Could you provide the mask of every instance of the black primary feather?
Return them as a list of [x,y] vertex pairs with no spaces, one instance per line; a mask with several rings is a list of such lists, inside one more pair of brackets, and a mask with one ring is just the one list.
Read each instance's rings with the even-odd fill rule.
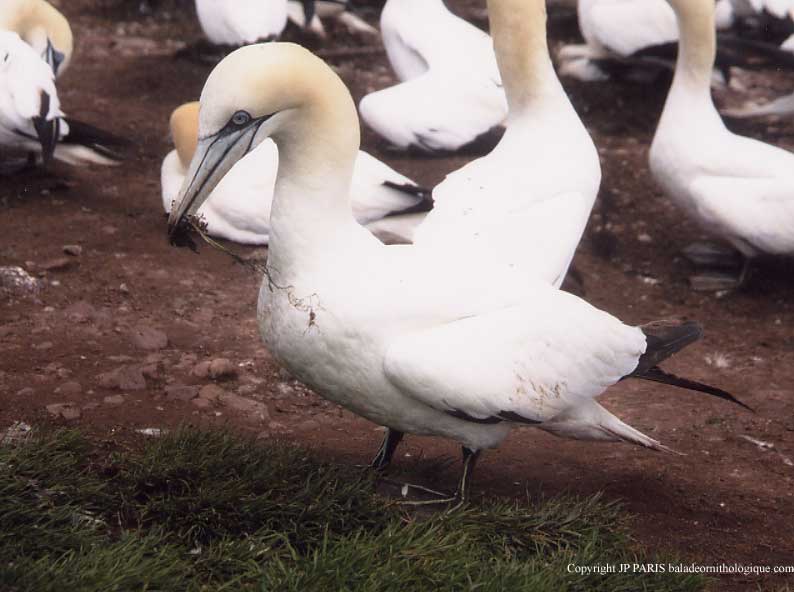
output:
[[125,152],[132,144],[129,140],[116,135],[81,121],[70,118],[64,117],[69,129],[68,133],[59,141],[64,144],[80,145],[91,149],[105,157],[116,160],[122,160]]
[[657,321],[639,327],[646,336],[647,350],[639,359],[637,368],[627,377],[635,378],[662,383],[677,387],[704,393],[736,404],[750,411],[754,410],[728,392],[713,386],[677,376],[660,369],[658,364],[699,339],[704,334],[700,325],[692,321],[683,322],[675,321]]

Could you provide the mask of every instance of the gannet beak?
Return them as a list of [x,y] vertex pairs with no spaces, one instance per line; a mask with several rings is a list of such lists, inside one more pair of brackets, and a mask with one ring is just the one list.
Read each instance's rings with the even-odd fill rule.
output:
[[189,215],[194,215],[211,194],[225,174],[248,152],[255,147],[254,140],[262,120],[254,120],[251,124],[241,129],[225,129],[214,135],[199,139],[180,193],[172,207],[168,222],[168,233],[171,244],[180,247],[183,243],[183,222]]
[[59,138],[60,130],[60,118],[56,117],[47,121],[51,98],[46,92],[41,92],[41,103],[39,116],[33,117],[32,121],[42,148],[42,157],[44,164],[48,164],[52,158]]
[[44,59],[50,66],[55,76],[57,76],[59,69],[65,58],[64,53],[56,50],[52,44],[51,40],[48,37],[47,42],[47,47],[45,51]]

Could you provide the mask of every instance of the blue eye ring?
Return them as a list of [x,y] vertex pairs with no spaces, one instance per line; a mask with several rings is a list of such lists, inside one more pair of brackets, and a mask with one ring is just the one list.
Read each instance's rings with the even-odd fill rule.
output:
[[252,120],[251,115],[247,112],[242,110],[235,112],[230,121],[233,125],[238,126],[242,126],[247,124]]

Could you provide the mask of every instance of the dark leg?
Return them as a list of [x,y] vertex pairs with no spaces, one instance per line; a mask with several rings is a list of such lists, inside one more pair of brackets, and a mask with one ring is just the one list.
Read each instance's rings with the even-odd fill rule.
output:
[[463,468],[461,477],[455,497],[459,500],[459,505],[463,505],[467,502],[470,492],[470,479],[475,467],[480,454],[480,450],[472,450],[464,446],[462,447],[463,461]]
[[[464,446],[462,447],[463,461],[463,466],[461,476],[456,493],[452,496],[439,499],[423,501],[414,501],[408,500],[399,502],[404,505],[421,506],[444,504],[455,504],[449,509],[454,510],[466,504],[470,494],[470,480],[475,466],[480,454],[480,450],[473,450]],[[411,488],[433,492],[423,487],[407,484],[404,487],[404,495]]]
[[382,471],[390,464],[392,457],[397,447],[403,438],[405,433],[387,428],[383,441],[376,455],[370,463],[370,468],[376,471]]

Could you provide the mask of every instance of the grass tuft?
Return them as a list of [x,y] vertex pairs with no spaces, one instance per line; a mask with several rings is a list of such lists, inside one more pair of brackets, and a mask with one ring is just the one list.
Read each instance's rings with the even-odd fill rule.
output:
[[420,518],[374,495],[373,477],[361,471],[320,462],[298,448],[261,443],[220,432],[182,430],[143,444],[139,449],[122,454],[103,453],[74,430],[38,435],[18,445],[0,447],[0,590],[97,590],[232,590],[283,591],[346,590],[358,592],[429,590],[628,591],[702,591],[705,579],[671,574],[583,576],[570,573],[566,566],[663,561],[636,550],[627,536],[622,508],[596,498],[564,498],[519,504],[494,501],[460,511]]

